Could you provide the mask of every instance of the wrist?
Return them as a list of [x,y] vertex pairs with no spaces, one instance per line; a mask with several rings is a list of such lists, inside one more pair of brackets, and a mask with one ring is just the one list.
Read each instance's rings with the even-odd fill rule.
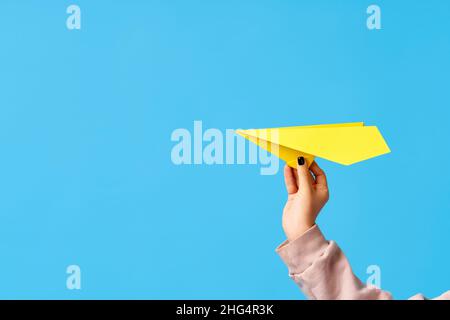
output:
[[315,224],[315,222],[310,222],[312,223],[306,223],[302,224],[296,228],[296,230],[286,235],[288,239],[289,242],[293,241],[300,237],[301,236],[306,232],[312,228]]

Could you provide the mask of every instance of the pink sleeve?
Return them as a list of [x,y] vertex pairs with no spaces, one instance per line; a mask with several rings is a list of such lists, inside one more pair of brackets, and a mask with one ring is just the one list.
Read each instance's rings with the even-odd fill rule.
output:
[[373,287],[367,287],[355,276],[345,255],[334,241],[326,241],[317,224],[295,240],[291,242],[286,241],[276,249],[277,252],[288,267],[290,277],[295,281],[300,288],[309,299],[325,299],[329,300],[340,299],[392,299],[391,294]]

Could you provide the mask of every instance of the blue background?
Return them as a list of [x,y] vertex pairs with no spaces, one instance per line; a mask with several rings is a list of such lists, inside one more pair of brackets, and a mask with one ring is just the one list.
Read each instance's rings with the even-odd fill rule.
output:
[[[81,8],[81,31],[66,29],[66,9],[72,1],[2,1],[0,5],[0,196],[0,298],[239,298],[304,299],[273,249],[285,239],[281,227],[281,212],[286,198],[282,175],[261,176],[257,165],[175,166],[171,161],[171,132],[178,127],[192,130],[194,120],[202,120],[204,128],[248,128],[359,121],[379,126],[393,153],[348,167],[325,161],[319,162],[327,172],[332,195],[318,222],[328,238],[336,240],[349,257],[355,273],[365,281],[367,265],[376,264],[382,268],[382,287],[392,292],[396,298],[406,298],[418,291],[433,297],[450,288],[448,233],[450,225],[449,170],[450,104],[449,85],[450,63],[450,3],[446,1],[376,1],[382,11],[382,31],[366,29],[368,1],[277,1],[273,0],[181,1],[75,1]],[[71,291],[66,288],[66,266],[77,263],[82,269],[82,289]]]

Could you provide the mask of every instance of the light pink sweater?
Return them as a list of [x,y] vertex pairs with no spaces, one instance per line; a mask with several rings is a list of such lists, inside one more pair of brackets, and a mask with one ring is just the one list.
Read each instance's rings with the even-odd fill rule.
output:
[[[388,292],[372,287],[368,287],[361,282],[354,274],[348,261],[344,254],[335,242],[326,240],[316,224],[293,242],[284,241],[276,250],[288,267],[290,277],[294,280],[306,296],[310,299],[323,299],[328,300],[341,299],[345,300],[362,299],[393,299],[392,295]],[[450,299],[450,291],[449,291],[434,299],[443,300]],[[409,299],[422,300],[427,299],[421,294],[417,294]]]

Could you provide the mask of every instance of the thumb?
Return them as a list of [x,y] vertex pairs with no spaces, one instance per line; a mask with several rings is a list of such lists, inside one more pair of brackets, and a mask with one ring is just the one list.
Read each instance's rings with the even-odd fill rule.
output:
[[308,191],[312,190],[312,178],[308,168],[308,166],[304,157],[300,156],[297,160],[298,183],[298,192],[304,191]]

